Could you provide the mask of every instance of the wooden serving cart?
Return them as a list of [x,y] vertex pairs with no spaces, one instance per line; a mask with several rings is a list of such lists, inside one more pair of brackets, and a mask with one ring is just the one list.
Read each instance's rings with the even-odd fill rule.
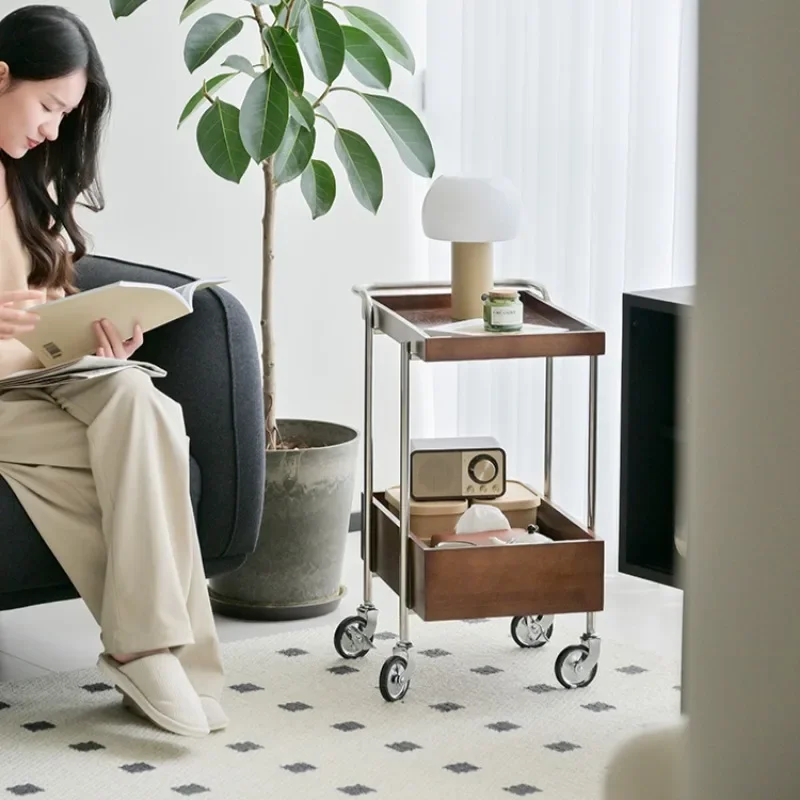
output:
[[[539,648],[552,636],[554,615],[579,612],[587,614],[586,629],[579,642],[560,651],[555,663],[555,676],[566,689],[588,686],[597,674],[601,640],[595,633],[595,613],[604,609],[604,542],[595,538],[598,357],[605,352],[605,333],[553,305],[544,286],[526,280],[503,280],[495,285],[519,289],[525,322],[557,329],[552,332],[506,335],[429,335],[427,329],[450,322],[450,283],[377,284],[353,287],[360,297],[365,324],[364,403],[364,497],[361,526],[364,573],[363,601],[355,615],[343,619],[335,631],[334,646],[342,658],[361,658],[373,649],[379,611],[372,602],[372,579],[377,574],[399,597],[399,638],[381,670],[379,688],[389,703],[406,696],[414,669],[413,650],[409,635],[409,609],[426,622],[510,616],[512,639],[521,647]],[[429,362],[545,358],[544,490],[537,520],[539,530],[552,542],[446,548],[434,548],[410,531],[410,366],[413,359]],[[583,526],[550,501],[553,442],[553,370],[555,357],[589,356],[588,525]],[[400,500],[399,517],[388,506],[384,493],[373,490],[373,342],[375,333],[385,334],[400,344]]]

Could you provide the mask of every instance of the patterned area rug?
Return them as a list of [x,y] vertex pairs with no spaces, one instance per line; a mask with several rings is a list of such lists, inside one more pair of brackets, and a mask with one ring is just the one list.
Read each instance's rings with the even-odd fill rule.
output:
[[425,624],[411,618],[417,661],[411,687],[403,702],[385,703],[377,687],[380,667],[391,652],[393,633],[379,633],[376,650],[363,659],[345,662],[334,653],[331,629],[319,628],[238,642],[224,647],[228,679],[223,703],[232,720],[229,728],[199,741],[163,733],[120,708],[120,697],[93,669],[0,685],[0,796],[68,800],[147,800],[188,797],[240,800],[366,797],[383,798],[507,798],[531,796],[564,800],[601,800],[604,768],[617,745],[644,728],[676,720],[679,714],[678,665],[604,639],[597,679],[585,689],[565,690],[556,682],[553,666],[560,649],[578,641],[584,617],[557,617],[553,641],[539,650],[520,650],[509,636],[509,620]]

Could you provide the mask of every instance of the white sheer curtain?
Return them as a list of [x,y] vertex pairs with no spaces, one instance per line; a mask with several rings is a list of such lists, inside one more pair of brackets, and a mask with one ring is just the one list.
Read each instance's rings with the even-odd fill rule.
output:
[[[696,0],[436,0],[429,0],[425,115],[437,150],[438,173],[504,174],[518,186],[523,200],[521,236],[495,247],[496,275],[542,280],[557,304],[607,330],[607,353],[600,361],[600,395],[597,530],[607,542],[607,569],[616,571],[617,559],[622,292],[693,283],[694,270],[694,137],[696,70]],[[508,448],[510,475],[543,486],[544,363],[516,361],[421,367],[418,401],[427,402],[428,410],[415,427],[427,435],[494,435]],[[575,516],[585,518],[588,414],[588,358],[556,361],[553,486],[554,500]],[[449,278],[449,244],[430,243],[429,277]]]

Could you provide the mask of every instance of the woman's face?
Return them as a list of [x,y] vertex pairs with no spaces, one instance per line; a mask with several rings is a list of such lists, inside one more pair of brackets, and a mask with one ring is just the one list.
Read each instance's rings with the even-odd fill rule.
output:
[[18,159],[46,140],[52,141],[57,138],[61,122],[82,100],[86,87],[86,73],[81,70],[64,77],[45,81],[20,81],[12,83],[9,67],[0,61],[0,149],[12,158]]

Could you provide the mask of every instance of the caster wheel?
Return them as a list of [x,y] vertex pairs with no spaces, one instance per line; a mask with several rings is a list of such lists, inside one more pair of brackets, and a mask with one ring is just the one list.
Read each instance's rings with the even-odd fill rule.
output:
[[354,659],[364,657],[370,648],[363,632],[367,623],[361,616],[351,616],[342,620],[337,627],[334,634],[334,645],[337,652],[343,659]]
[[386,660],[381,670],[379,687],[383,698],[388,702],[395,702],[404,698],[407,693],[410,686],[410,680],[406,679],[406,674],[407,662],[402,656],[392,656]]
[[518,646],[525,648],[538,648],[543,646],[551,639],[555,625],[550,624],[545,631],[540,624],[544,616],[540,615],[535,617],[529,616],[516,616],[511,621],[511,636]]
[[588,672],[582,667],[589,655],[589,649],[584,645],[574,645],[566,648],[559,654],[555,663],[555,675],[559,682],[567,689],[587,687],[596,677],[598,668],[597,664]]

